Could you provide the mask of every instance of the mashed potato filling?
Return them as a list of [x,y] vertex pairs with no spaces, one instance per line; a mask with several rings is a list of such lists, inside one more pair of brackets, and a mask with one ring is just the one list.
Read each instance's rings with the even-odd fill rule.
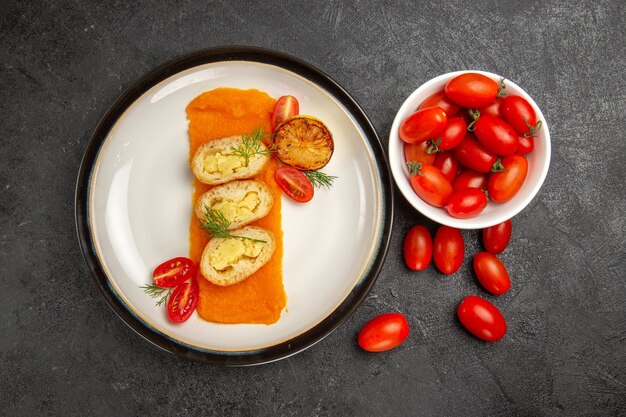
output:
[[238,200],[230,199],[224,199],[213,205],[212,209],[221,212],[230,223],[245,220],[251,217],[257,209],[261,202],[261,200],[257,192],[248,192],[243,198]]
[[240,168],[245,166],[245,159],[236,155],[224,154],[217,152],[218,153],[206,155],[203,159],[203,168],[206,173],[214,173],[218,172],[224,175],[229,175],[234,173]]
[[238,262],[244,257],[251,258],[257,258],[263,249],[263,243],[244,239],[229,238],[222,241],[216,248],[214,252],[209,254],[210,263],[217,271],[222,271]]

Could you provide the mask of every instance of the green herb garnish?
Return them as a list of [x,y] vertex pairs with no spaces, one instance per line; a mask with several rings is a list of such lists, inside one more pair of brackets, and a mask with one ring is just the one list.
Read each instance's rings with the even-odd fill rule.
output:
[[231,147],[233,154],[242,158],[245,160],[245,166],[249,165],[249,160],[252,156],[257,155],[270,156],[272,151],[263,144],[262,140],[267,135],[260,129],[256,129],[249,135],[245,134],[242,138],[242,144]]
[[203,209],[204,217],[200,221],[201,227],[214,238],[235,238],[243,240],[244,239],[250,240],[256,242],[266,243],[266,241],[258,239],[242,236],[232,235],[229,231],[230,223],[221,211],[212,209],[205,204]]
[[316,188],[320,188],[325,187],[330,189],[333,184],[333,181],[338,177],[328,175],[320,171],[302,171],[305,176],[311,181],[312,185]]
[[[139,287],[145,291],[143,292],[147,294],[154,299],[158,299],[156,302],[156,306],[161,306],[166,300],[170,294],[172,289],[170,288],[162,288],[152,284],[150,285],[146,285]],[[164,294],[162,293],[167,292]]]

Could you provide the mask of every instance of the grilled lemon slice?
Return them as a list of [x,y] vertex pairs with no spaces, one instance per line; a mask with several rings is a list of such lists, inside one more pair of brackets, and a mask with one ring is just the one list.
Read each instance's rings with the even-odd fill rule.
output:
[[303,170],[316,170],[321,168],[329,162],[334,150],[334,144],[331,132],[320,120],[310,116],[296,116],[286,120],[278,126],[274,132],[273,138],[274,148],[277,156],[281,161],[298,169]]

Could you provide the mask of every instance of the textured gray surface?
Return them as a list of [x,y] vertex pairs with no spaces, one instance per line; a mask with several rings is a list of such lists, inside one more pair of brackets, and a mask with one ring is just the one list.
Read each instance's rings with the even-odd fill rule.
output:
[[[0,317],[0,414],[14,416],[59,415],[331,415],[520,416],[626,416],[626,191],[626,147],[624,139],[626,96],[625,8],[623,1],[531,2],[471,2],[442,5],[438,2],[321,1],[296,3],[278,0],[252,6],[225,1],[149,2],[1,2],[0,33]],[[453,313],[459,301],[467,294],[485,295],[471,274],[467,260],[459,273],[446,279],[431,268],[417,275],[404,268],[401,252],[403,234],[412,224],[424,222],[398,194],[394,233],[388,258],[373,291],[353,317],[321,343],[290,359],[261,367],[226,369],[185,362],[149,346],[114,316],[88,275],[74,234],[73,193],[79,162],[93,127],[116,97],[144,72],[182,53],[227,43],[270,47],[299,56],[330,74],[363,106],[385,143],[396,108],[415,87],[439,73],[460,69],[481,69],[504,74],[525,88],[536,100],[550,124],[554,149],[551,170],[537,199],[514,220],[514,238],[503,257],[513,278],[513,289],[494,301],[507,317],[510,330],[499,344],[480,343],[461,328]],[[389,310],[407,313],[412,330],[409,340],[395,351],[372,356],[356,348],[355,333],[370,317]],[[478,251],[478,233],[465,233],[468,254]]]

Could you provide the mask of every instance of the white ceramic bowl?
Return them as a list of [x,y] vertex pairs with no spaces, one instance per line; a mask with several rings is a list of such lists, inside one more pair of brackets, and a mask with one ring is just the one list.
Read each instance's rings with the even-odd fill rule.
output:
[[408,97],[402,105],[396,115],[391,129],[389,141],[389,154],[391,171],[397,185],[404,196],[415,209],[427,217],[441,224],[463,229],[480,229],[495,225],[513,217],[527,206],[540,189],[547,174],[550,162],[551,148],[549,129],[544,116],[534,100],[520,87],[510,80],[506,80],[506,95],[518,95],[524,97],[533,107],[539,120],[543,123],[534,141],[534,150],[526,156],[529,164],[527,177],[518,193],[509,201],[502,203],[497,203],[490,201],[482,213],[472,218],[461,219],[450,216],[445,209],[435,207],[428,204],[424,201],[413,191],[410,182],[404,154],[404,143],[399,137],[398,133],[399,127],[403,120],[413,113],[426,98],[439,91],[443,90],[448,81],[461,74],[469,72],[479,73],[488,76],[499,83],[501,76],[492,73],[480,71],[458,71],[441,75],[430,80],[423,84]]

